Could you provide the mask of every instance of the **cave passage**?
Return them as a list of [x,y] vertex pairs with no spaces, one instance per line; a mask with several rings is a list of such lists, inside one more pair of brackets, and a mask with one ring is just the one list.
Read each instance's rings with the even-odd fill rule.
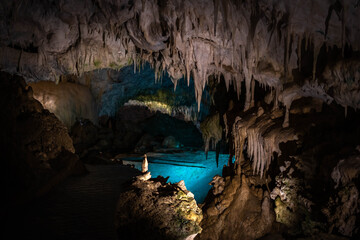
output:
[[[215,159],[216,152],[212,151],[208,151],[208,157],[206,158],[204,151],[197,151],[193,152],[189,151],[179,153],[151,153],[146,155],[149,162],[149,170],[153,178],[155,178],[159,175],[165,177],[169,177],[168,182],[175,183],[184,180],[187,189],[193,193],[197,202],[202,203],[211,188],[210,182],[215,175],[222,175],[222,166],[228,163],[229,154],[219,154],[219,166],[218,168]],[[124,164],[133,164],[137,169],[141,170],[142,157],[124,157],[122,159]]]
[[208,240],[360,240],[360,94],[360,24],[360,0],[165,0],[56,0],[46,1],[0,0],[0,138],[2,198],[1,213],[5,223],[2,239],[25,239],[33,239]]

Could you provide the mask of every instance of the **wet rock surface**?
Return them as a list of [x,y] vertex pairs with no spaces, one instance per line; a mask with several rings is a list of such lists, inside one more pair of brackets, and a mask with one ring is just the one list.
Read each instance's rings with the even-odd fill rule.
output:
[[202,219],[202,211],[197,205],[193,194],[186,189],[183,181],[176,184],[172,184],[166,183],[166,179],[159,177],[156,179],[151,179],[147,180],[149,172],[147,172],[133,182],[126,192],[120,194],[117,206],[115,223],[119,239],[166,239],[170,240],[175,239],[193,239],[201,230],[199,224]]

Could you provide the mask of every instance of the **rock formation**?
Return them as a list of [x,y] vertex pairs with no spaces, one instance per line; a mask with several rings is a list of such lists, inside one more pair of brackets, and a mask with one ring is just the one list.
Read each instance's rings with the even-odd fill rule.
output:
[[204,220],[200,223],[204,231],[195,239],[258,239],[271,231],[273,222],[275,217],[272,208],[268,192],[264,192],[261,188],[256,188],[256,191],[254,185],[250,188],[251,183],[247,181],[246,176],[235,176],[234,178],[226,177],[225,182],[225,189],[220,195],[216,195],[212,201],[205,205],[203,209],[204,213]]
[[176,184],[165,183],[161,178],[153,179],[138,179],[129,186],[128,190],[120,195],[117,206],[115,223],[119,239],[175,239],[193,239],[201,230],[199,224],[202,219],[202,211],[197,205],[192,193],[187,190],[183,182]]
[[[172,117],[188,121],[203,120],[197,111],[207,104],[211,114],[200,126],[205,142],[205,152],[210,149],[210,143],[229,152],[229,164],[224,170],[225,176],[214,178],[213,187],[204,205],[203,232],[197,235],[197,239],[257,239],[273,231],[285,237],[334,238],[334,234],[359,239],[360,208],[359,197],[359,155],[355,150],[360,144],[359,114],[355,111],[360,108],[360,4],[358,0],[197,0],[174,0],[162,1],[140,0],[97,0],[29,1],[0,1],[0,70],[18,74],[37,89],[45,79],[56,83],[46,83],[47,89],[62,85],[58,102],[54,92],[45,95],[35,93],[37,99],[50,109],[56,100],[56,108],[52,111],[69,126],[80,116],[93,119],[92,94],[100,107],[100,113],[109,127],[105,132],[106,138],[89,143],[95,151],[111,147],[119,151],[147,152],[157,148],[165,138],[173,135],[180,145],[201,147],[199,130],[192,124]],[[9,179],[20,179],[12,189],[12,194],[27,198],[43,193],[69,172],[76,160],[73,147],[65,128],[56,118],[33,99],[31,89],[20,78],[1,73],[3,92],[0,97],[5,104],[1,120],[4,130],[1,134],[3,151],[11,157],[5,160],[10,170],[5,176]],[[117,215],[118,236],[181,239],[199,233],[200,212],[191,196],[180,182],[177,186],[150,179],[150,173],[145,171],[120,198]],[[175,107],[167,105],[168,95],[156,88],[144,93],[141,84],[148,84],[143,76],[137,77],[134,84],[117,77],[109,70],[103,70],[97,75],[90,72],[102,69],[120,69],[132,67],[131,72],[141,71],[146,63],[154,69],[155,81],[161,82],[165,72],[169,75],[175,91],[181,78],[193,85],[196,104],[180,104]],[[78,103],[69,98],[80,100],[86,99],[84,115],[80,114]],[[84,136],[81,128],[72,135]],[[85,85],[91,90],[80,87],[78,83]]]
[[142,173],[146,173],[148,170],[148,162],[146,154],[144,154],[144,157],[141,168],[142,170],[141,171]]
[[26,84],[23,78],[5,73],[1,72],[0,77],[1,101],[3,104],[1,111],[1,143],[2,153],[4,157],[3,162],[5,171],[3,175],[4,179],[6,193],[5,198],[7,204],[17,204],[24,203],[47,192],[67,176],[71,174],[78,161],[78,157],[73,153],[75,152],[72,140],[68,134],[67,129],[53,114],[43,108],[39,102],[33,98],[32,88]]
[[78,84],[63,82],[56,84],[54,82],[46,81],[40,81],[42,82],[32,83],[28,84],[32,87],[34,94],[34,98],[42,104],[44,108],[55,114],[55,116],[61,120],[65,124],[69,130],[73,125],[77,119],[90,119],[93,123],[97,123],[97,108],[94,100],[88,88],[84,86]]
[[[323,55],[337,50],[344,57],[348,51],[358,51],[360,30],[355,23],[359,22],[359,9],[357,3],[351,0],[337,1],[247,1],[241,2],[229,0],[201,1],[191,1],[173,0],[161,3],[150,1],[100,1],[78,0],[49,3],[42,2],[4,1],[1,5],[1,53],[0,66],[8,71],[20,73],[29,79],[58,81],[60,76],[74,73],[79,75],[87,71],[100,68],[117,68],[134,63],[134,70],[139,69],[143,61],[147,61],[154,67],[156,78],[166,71],[170,74],[176,87],[177,81],[185,75],[190,82],[190,74],[194,79],[195,93],[199,108],[203,91],[210,75],[223,76],[228,88],[232,85],[239,95],[242,82],[245,81],[246,93],[245,110],[251,106],[254,81],[266,86],[280,90],[285,83],[294,81],[294,70],[307,71],[312,81],[321,76],[318,59]],[[343,83],[341,75],[335,73],[342,71],[342,66],[358,66],[358,58],[344,61],[335,59],[328,60],[332,65],[334,61],[338,70],[327,76],[338,76],[336,81],[329,77],[324,89],[334,87],[335,101],[346,107],[360,108],[358,101],[354,101],[359,92],[359,82],[355,78],[355,85],[350,86],[349,82]],[[357,68],[347,68],[348,76],[356,74]]]

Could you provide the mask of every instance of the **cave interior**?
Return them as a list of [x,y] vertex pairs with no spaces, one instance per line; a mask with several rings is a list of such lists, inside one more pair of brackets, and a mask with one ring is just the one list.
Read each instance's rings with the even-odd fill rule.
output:
[[1,127],[2,178],[4,202],[1,212],[6,222],[2,239],[34,238],[43,239],[183,239],[189,240],[274,239],[360,239],[360,50],[360,0],[157,0],[46,0],[0,0],[0,77]]

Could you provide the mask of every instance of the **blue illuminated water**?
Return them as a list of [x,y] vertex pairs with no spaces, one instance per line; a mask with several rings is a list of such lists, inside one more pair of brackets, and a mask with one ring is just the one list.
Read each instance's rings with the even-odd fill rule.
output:
[[[219,167],[217,167],[215,155],[215,152],[209,152],[207,160],[204,151],[197,151],[195,152],[167,153],[149,153],[147,157],[149,164],[149,170],[153,178],[155,178],[159,175],[165,177],[169,176],[168,182],[175,183],[184,180],[187,189],[193,193],[197,202],[202,203],[211,187],[209,183],[215,175],[222,175],[222,166],[227,164],[229,156],[228,154],[220,154],[219,159]],[[131,158],[123,158],[123,164],[134,164],[137,169],[141,170],[142,157],[135,157]]]

